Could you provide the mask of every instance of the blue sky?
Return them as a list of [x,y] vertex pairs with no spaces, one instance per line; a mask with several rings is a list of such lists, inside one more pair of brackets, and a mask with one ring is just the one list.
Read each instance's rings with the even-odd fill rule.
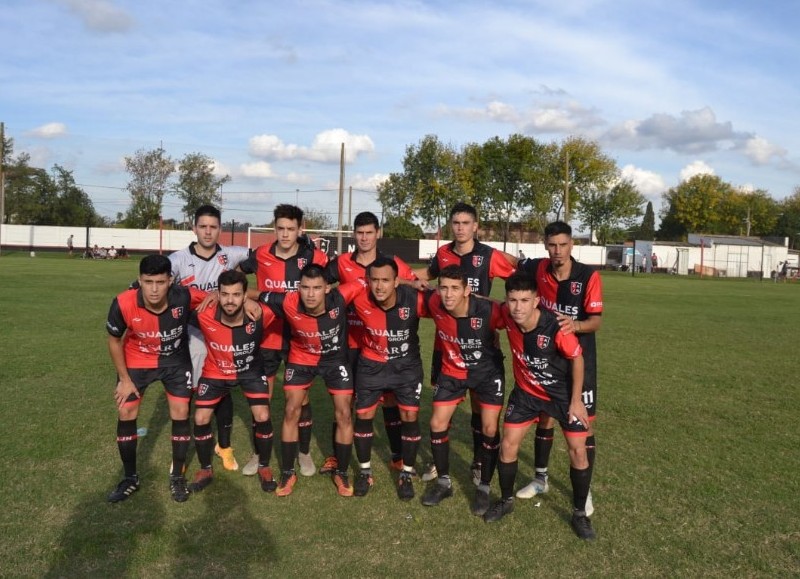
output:
[[[800,184],[800,60],[800,2],[583,0],[495,2],[466,0],[457,2],[178,0],[6,0],[0,13],[0,118],[15,141],[15,153],[28,152],[37,166],[62,165],[72,170],[102,214],[112,216],[128,207],[123,156],[162,145],[176,160],[189,152],[205,152],[232,181],[223,188],[225,219],[266,223],[276,202],[295,202],[337,216],[340,142],[346,142],[346,187],[353,186],[353,211],[380,210],[374,192],[376,183],[400,168],[405,148],[431,133],[456,147],[518,132],[549,142],[577,134],[597,141],[658,208],[662,192],[697,172],[711,172],[740,187],[766,189],[775,199],[785,198]],[[180,201],[167,197],[164,215],[178,217]]]

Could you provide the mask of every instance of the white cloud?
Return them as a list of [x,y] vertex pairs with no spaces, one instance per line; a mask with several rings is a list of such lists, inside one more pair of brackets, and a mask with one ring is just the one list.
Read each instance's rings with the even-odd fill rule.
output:
[[212,160],[212,173],[217,177],[223,177],[226,175],[232,175],[232,171],[229,166],[220,162],[216,160]]
[[131,28],[133,24],[133,18],[123,9],[115,5],[112,0],[56,0],[61,4],[69,8],[83,23],[86,28],[99,32],[123,32]]
[[340,162],[341,144],[345,143],[345,157],[347,162],[353,162],[359,155],[373,152],[375,148],[374,143],[368,135],[353,135],[343,129],[338,128],[321,132],[316,135],[310,147],[301,146],[296,144],[285,144],[278,136],[265,134],[252,137],[249,141],[249,152],[252,156],[274,160],[305,160],[326,163]]
[[310,175],[293,172],[289,172],[284,178],[284,181],[291,184],[298,185],[306,185],[312,183],[315,179]]
[[483,121],[510,124],[517,130],[527,133],[546,133],[569,134],[578,132],[583,133],[597,126],[605,123],[596,110],[587,108],[574,101],[561,102],[557,101],[538,104],[522,111],[513,105],[496,100],[491,100],[483,107],[467,107],[463,108],[440,106],[435,110],[439,116],[451,116],[472,121]]
[[777,145],[771,143],[762,137],[754,136],[745,141],[741,148],[744,155],[755,165],[768,165],[773,159],[778,160],[786,159],[787,150]]
[[630,180],[645,197],[652,198],[656,198],[667,189],[665,182],[662,176],[654,172],[639,168],[629,164],[624,166],[621,171],[622,178]]
[[714,175],[715,173],[714,169],[703,161],[699,160],[695,160],[683,168],[680,172],[680,180],[685,181],[697,175],[705,174]]
[[33,129],[29,133],[30,135],[41,138],[50,139],[61,137],[67,135],[67,128],[65,124],[57,122],[51,122]]
[[259,161],[257,162],[241,164],[239,168],[239,172],[243,177],[256,179],[257,178],[270,178],[275,176],[275,175],[270,164],[264,161]]
[[378,185],[379,185],[388,179],[389,175],[381,173],[376,173],[370,176],[366,176],[359,174],[355,175],[353,178],[349,179],[349,186],[351,186],[355,189],[370,191],[371,192],[376,190]]

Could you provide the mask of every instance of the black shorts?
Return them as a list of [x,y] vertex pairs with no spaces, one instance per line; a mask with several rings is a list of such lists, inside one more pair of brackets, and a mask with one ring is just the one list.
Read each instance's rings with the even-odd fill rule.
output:
[[[168,398],[189,402],[192,395],[192,376],[191,365],[187,364],[172,367],[149,369],[128,369],[129,376],[141,395],[143,395],[147,387],[155,381],[161,381],[167,394]],[[133,394],[125,401],[128,403],[140,400]]]
[[565,436],[588,436],[587,426],[577,421],[570,422],[568,416],[569,404],[565,402],[547,401],[532,395],[515,385],[510,395],[504,419],[504,428],[525,427],[538,422],[540,413],[545,413],[558,421]]
[[473,396],[477,396],[479,403],[481,407],[501,409],[504,401],[505,386],[504,373],[482,373],[476,376],[469,376],[464,381],[441,373],[434,388],[434,406],[458,404],[465,399],[467,389],[473,390]]
[[430,378],[430,384],[435,386],[438,380],[441,371],[442,363],[442,350],[436,347],[435,344],[432,356]]
[[412,411],[419,411],[423,375],[421,361],[397,365],[387,362],[379,362],[359,357],[355,395],[357,412],[364,412],[374,409],[380,402],[384,394],[392,393],[396,399],[398,407],[403,410]]
[[228,395],[235,386],[239,385],[250,406],[261,405],[269,405],[269,396],[267,379],[265,375],[254,375],[250,376],[240,376],[234,379],[215,379],[201,376],[197,388],[196,407],[214,408],[224,396]]
[[353,395],[353,383],[346,359],[342,359],[340,364],[327,363],[319,366],[309,366],[287,362],[284,375],[284,390],[309,388],[316,376],[321,376],[330,394],[335,395]]
[[597,383],[594,371],[591,376],[587,375],[582,388],[582,400],[586,408],[590,421],[595,418],[597,407]]
[[286,361],[288,351],[262,348],[260,349],[264,364],[264,371],[266,376],[270,378],[274,377],[277,373],[281,363]]

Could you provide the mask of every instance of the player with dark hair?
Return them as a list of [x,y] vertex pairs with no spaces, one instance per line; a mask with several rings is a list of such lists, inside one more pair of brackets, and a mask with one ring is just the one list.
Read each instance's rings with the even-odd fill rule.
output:
[[[376,215],[370,212],[360,212],[353,221],[353,230],[356,242],[356,250],[338,256],[329,262],[326,273],[330,282],[345,283],[365,278],[368,266],[385,255],[377,249],[377,243],[381,236],[380,224]],[[402,469],[401,429],[402,425],[401,416],[392,392],[387,390],[382,401],[384,424],[390,446],[391,456],[390,467],[398,471]],[[348,361],[355,377],[361,341],[364,332],[363,323],[351,307],[348,311]],[[401,259],[395,256],[388,256],[396,262],[399,279],[409,281],[416,279],[412,269]],[[331,456],[327,458],[320,469],[320,473],[332,472],[336,468],[335,457]]]
[[[460,267],[467,275],[467,280],[472,293],[481,296],[488,296],[491,291],[492,280],[497,277],[505,278],[513,273],[517,258],[480,242],[476,239],[478,228],[478,218],[476,209],[467,203],[459,202],[452,207],[449,218],[454,241],[440,247],[427,268],[417,269],[414,273],[422,280],[428,281],[439,277],[443,268],[455,265]],[[482,440],[482,430],[481,407],[477,400],[470,395],[471,409],[471,427],[473,435],[473,459],[472,464],[473,482],[477,485],[480,480],[480,470],[479,457]],[[441,367],[441,343],[437,336],[435,340],[430,380],[431,384],[435,384]],[[432,480],[436,478],[436,473],[431,467],[423,476],[423,480]]]
[[107,499],[113,503],[123,501],[140,488],[137,467],[137,420],[140,402],[147,387],[155,381],[161,381],[166,391],[172,427],[172,463],[170,473],[170,491],[174,501],[183,502],[188,499],[188,490],[183,473],[190,440],[189,406],[192,390],[192,375],[186,337],[190,313],[206,296],[199,290],[172,285],[171,262],[166,256],[148,254],[139,264],[138,288],[131,288],[118,295],[112,302],[106,323],[109,352],[117,373],[117,382],[114,397],[118,410],[117,443],[124,470],[124,477]]
[[513,511],[514,503],[513,493],[519,447],[531,425],[544,413],[558,420],[566,439],[570,460],[570,474],[573,490],[573,502],[572,527],[581,539],[590,540],[596,538],[585,509],[592,474],[587,456],[586,443],[589,417],[582,398],[584,365],[581,347],[574,333],[567,333],[560,326],[560,322],[552,312],[540,309],[535,278],[521,271],[506,280],[506,302],[501,309],[507,329],[512,353],[515,385],[509,398],[504,423],[502,446],[498,469],[502,499],[484,514],[485,521],[494,522]]
[[366,276],[370,291],[357,296],[352,305],[361,323],[361,346],[355,374],[356,412],[354,439],[360,470],[354,484],[354,495],[365,496],[373,484],[371,465],[371,454],[373,435],[373,421],[380,399],[391,393],[396,405],[400,421],[400,472],[397,489],[398,498],[409,501],[414,495],[412,480],[416,458],[421,437],[418,416],[423,375],[418,335],[419,319],[427,314],[423,294],[407,285],[399,285],[397,258],[379,255],[366,269]]
[[198,314],[198,324],[202,332],[208,351],[197,390],[194,437],[200,467],[189,487],[194,493],[203,489],[213,481],[212,454],[214,443],[210,422],[214,409],[225,397],[230,398],[230,392],[236,385],[240,386],[250,406],[254,422],[254,438],[259,457],[258,473],[262,489],[268,492],[274,491],[277,486],[269,465],[273,441],[273,429],[269,409],[270,397],[259,346],[262,338],[263,328],[261,319],[252,321],[245,316],[244,307],[247,296],[247,276],[240,271],[224,271],[218,278],[219,303],[205,309]]
[[[584,364],[583,402],[587,408],[589,419],[589,434],[586,444],[590,470],[594,465],[596,447],[593,426],[597,405],[597,362],[595,334],[601,327],[603,304],[601,280],[598,272],[572,258],[571,253],[573,247],[572,230],[568,223],[557,221],[547,225],[544,232],[545,245],[550,257],[520,260],[518,269],[536,278],[540,306],[554,313],[560,323],[562,330],[576,334],[583,350]],[[519,490],[515,496],[526,499],[548,491],[548,463],[553,442],[554,420],[543,413],[537,426],[534,442],[534,455],[535,476],[531,483]],[[592,498],[590,492],[585,509],[589,517],[594,512]]]
[[[283,385],[286,402],[282,427],[282,474],[276,493],[280,497],[290,495],[297,480],[294,467],[299,443],[298,423],[302,417],[301,406],[315,377],[321,376],[331,394],[337,423],[335,445],[337,469],[331,476],[340,496],[353,496],[353,488],[349,482],[347,470],[352,454],[353,429],[351,409],[353,390],[351,374],[347,364],[346,341],[347,323],[346,308],[364,288],[364,281],[349,282],[332,290],[326,279],[322,265],[312,263],[305,266],[300,273],[300,282],[297,292],[263,292],[259,299],[271,308],[274,315],[283,319],[290,330],[290,344]],[[265,316],[265,323],[269,322],[269,316]]]
[[480,476],[472,506],[472,513],[482,516],[490,506],[489,493],[491,480],[497,461],[499,445],[498,423],[504,400],[504,371],[501,354],[496,343],[496,330],[503,327],[499,304],[491,300],[472,295],[466,272],[455,265],[443,268],[439,273],[439,285],[437,291],[427,293],[428,314],[433,318],[442,347],[442,367],[435,386],[431,424],[431,446],[437,477],[424,494],[421,503],[426,506],[435,506],[453,494],[449,471],[449,433],[450,421],[459,403],[465,399],[468,389],[480,407],[481,443],[476,458],[480,466]]
[[[296,206],[287,204],[279,204],[273,209],[276,242],[258,247],[241,266],[243,271],[256,274],[257,289],[250,289],[250,297],[256,297],[261,292],[283,293],[297,290],[300,282],[300,272],[308,264],[326,265],[329,259],[303,233],[303,210]],[[275,318],[270,325],[265,325],[264,337],[261,346],[265,369],[271,393],[274,385],[274,380],[280,365],[286,358],[289,346],[288,333],[282,318]],[[312,476],[317,472],[310,453],[310,447],[313,421],[310,402],[306,398],[302,406],[299,427],[298,459],[302,476]],[[241,472],[246,475],[256,475],[259,457],[255,453]]]
[[[222,272],[234,269],[248,257],[249,251],[246,247],[231,246],[225,247],[218,244],[221,231],[221,211],[212,205],[202,205],[194,212],[193,229],[197,239],[187,247],[169,255],[175,283],[209,292],[217,290],[217,280]],[[215,448],[215,453],[222,458],[224,469],[237,470],[238,466],[231,444],[234,409],[232,398],[226,393],[214,409],[218,432],[218,444]],[[193,323],[189,327],[189,350],[192,362],[193,376],[195,388],[200,377],[206,355],[206,349],[200,329]]]

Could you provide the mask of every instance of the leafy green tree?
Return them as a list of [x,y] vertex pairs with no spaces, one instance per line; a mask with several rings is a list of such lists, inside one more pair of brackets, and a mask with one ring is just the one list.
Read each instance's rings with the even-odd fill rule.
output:
[[636,235],[636,238],[642,240],[649,240],[651,241],[655,239],[655,217],[652,202],[648,201],[647,204],[642,222]]
[[132,157],[125,157],[125,163],[126,169],[130,175],[130,180],[126,187],[131,197],[131,204],[126,215],[126,225],[131,228],[145,229],[158,227],[163,205],[163,198],[171,188],[170,178],[175,171],[175,163],[162,147],[152,150],[139,149]]
[[559,189],[551,192],[553,210],[557,217],[564,214],[565,175],[569,186],[568,213],[567,218],[578,212],[582,203],[587,199],[591,202],[596,196],[596,192],[609,190],[618,178],[618,169],[615,161],[603,153],[598,143],[581,137],[570,137],[563,142],[557,156],[557,162],[554,158],[550,163],[551,171],[551,183],[559,183]]
[[303,208],[304,220],[303,229],[318,230],[334,230],[336,227],[331,216],[317,209],[305,207]]
[[79,225],[92,227],[105,225],[103,220],[97,213],[90,198],[85,191],[76,185],[73,173],[56,164],[53,171],[57,193],[56,210],[56,225],[73,226]]
[[622,180],[607,189],[588,187],[580,204],[577,209],[576,214],[583,226],[589,227],[590,233],[590,239],[596,235],[599,245],[604,245],[608,236],[615,230],[633,226],[637,218],[642,215],[641,207],[644,202],[644,198],[630,180]]
[[383,237],[393,239],[422,239],[424,236],[421,226],[404,217],[397,216],[388,217],[383,225]]
[[776,235],[789,238],[790,242],[790,247],[794,249],[800,249],[800,187],[795,187],[793,194],[781,201],[778,205],[778,209],[780,213],[777,219],[774,231]]
[[720,216],[720,209],[725,199],[731,199],[736,193],[735,189],[716,175],[702,174],[694,176],[668,191],[663,195],[662,224],[659,235],[659,239],[685,240],[688,234],[693,232],[714,234],[719,232]]
[[220,177],[214,175],[214,160],[206,155],[199,153],[191,153],[184,156],[178,163],[178,175],[175,190],[176,194],[184,203],[182,210],[188,222],[192,220],[194,213],[200,206],[209,204],[219,207],[222,202],[221,187],[230,181],[231,177],[227,175]]

